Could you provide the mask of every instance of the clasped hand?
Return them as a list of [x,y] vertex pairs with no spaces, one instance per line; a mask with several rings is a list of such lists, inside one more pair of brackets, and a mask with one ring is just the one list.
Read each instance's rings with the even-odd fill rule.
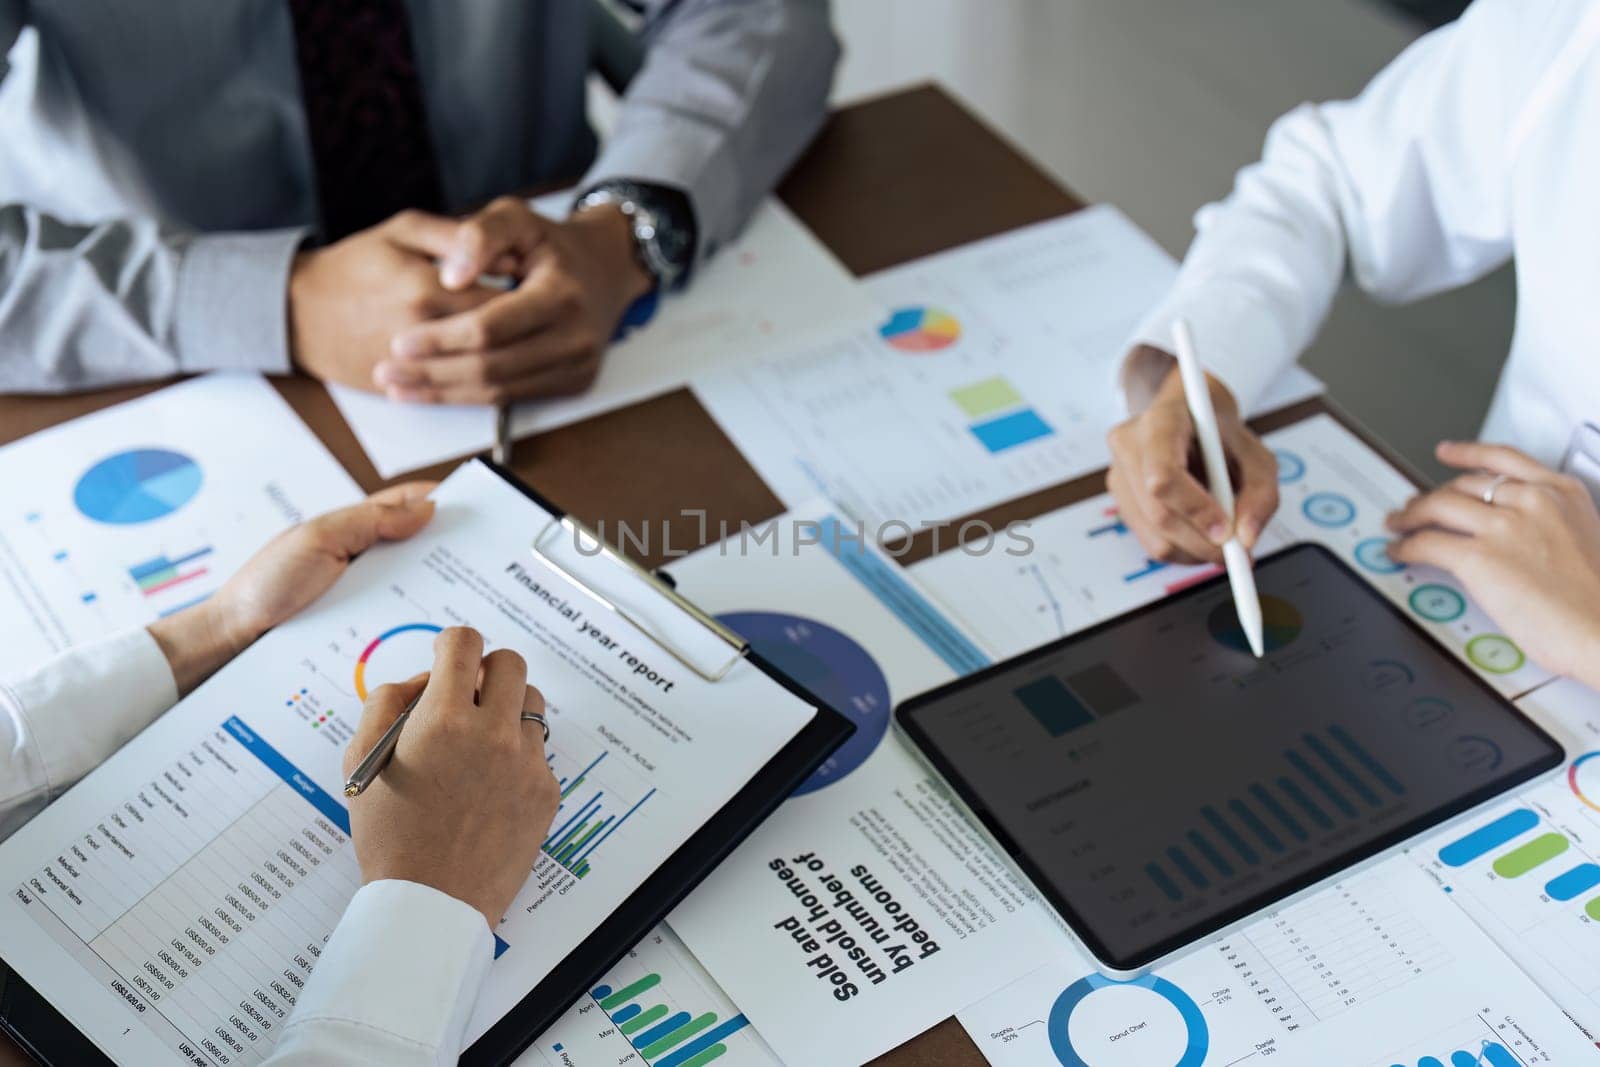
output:
[[[411,210],[331,245],[297,254],[289,282],[290,345],[294,363],[315,378],[384,393],[394,400],[424,403],[492,403],[581,392],[594,380],[607,344],[628,306],[654,283],[635,258],[629,221],[613,206],[599,206],[558,222],[537,214],[522,200],[504,197],[462,221]],[[509,290],[479,281],[486,275],[508,277],[515,283]]]

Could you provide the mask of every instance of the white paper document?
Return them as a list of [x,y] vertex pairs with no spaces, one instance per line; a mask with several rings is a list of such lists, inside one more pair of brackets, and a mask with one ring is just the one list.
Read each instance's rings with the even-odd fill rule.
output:
[[[694,392],[778,497],[791,507],[820,492],[855,517],[877,524],[939,522],[963,516],[1105,466],[1105,433],[1126,415],[1114,374],[1139,319],[1169,290],[1177,270],[1172,258],[1115,208],[1101,205],[926,258],[867,278],[867,289],[889,313],[876,329],[840,329],[805,344],[778,346],[694,380]],[[1257,407],[1263,411],[1315,394],[1322,387],[1313,377],[1296,368]]]
[[[1418,491],[1400,472],[1330,416],[1318,415],[1266,435],[1266,442],[1277,454],[1281,503],[1257,554],[1303,540],[1325,544],[1506,695],[1524,694],[1552,677],[1529,659],[1466,594],[1458,581],[1432,568],[1400,566],[1387,557],[1384,517]],[[914,566],[913,573],[946,607],[1003,656],[1014,655],[1218,574],[1216,568],[1163,565],[1149,559],[1118,517],[1111,497],[1103,494],[1028,522],[1024,533],[1034,547],[1018,556],[998,548],[981,557],[950,551]],[[1000,545],[1016,547],[1010,536]]]
[[776,520],[771,540],[734,537],[672,566],[682,591],[752,641],[753,649],[856,721],[857,733],[668,918],[670,924],[786,1063],[858,1064],[922,1032],[965,1004],[1040,965],[1061,942],[1055,925],[890,727],[892,707],[901,700],[989,662],[986,654],[938,612],[895,563],[853,538],[857,530],[818,503]]
[[257,375],[211,375],[185,382],[29,436],[0,449],[0,602],[5,605],[0,678],[31,668],[73,645],[147,623],[203,600],[272,536],[301,520],[361,499],[357,485],[272,387]]
[[496,958],[467,1030],[471,1042],[508,1011],[814,717],[812,709],[746,662],[712,685],[529,553],[529,541],[549,520],[542,508],[474,462],[459,469],[437,490],[438,512],[414,539],[372,548],[314,607],[267,635],[2,845],[0,867],[10,879],[0,904],[0,954],[111,1056],[129,1064],[182,1063],[186,1045],[216,1062],[259,1063],[277,1034],[240,1015],[240,1002],[284,1013],[359,883],[339,767],[366,692],[378,684],[411,676],[432,663],[432,641],[442,626],[472,624],[491,646],[516,649],[546,697],[551,721],[550,761],[564,798],[537,864],[496,934]]
[[1000,1067],[1192,1067],[1264,1063],[1313,1067],[1573,1067],[1600,1062],[1600,1053],[1543,992],[1404,857],[1397,857],[1281,910],[1133,982],[1112,981],[1097,974],[1084,956],[1067,955],[958,1013],[958,1019],[990,1063]]
[[782,1063],[734,1004],[665,924],[657,927],[558,1022],[515,1061],[522,1067],[615,1067],[619,1064],[647,1064],[651,1067],[683,1067],[716,1062],[717,1067],[776,1067]]
[[[696,273],[687,289],[664,298],[653,320],[607,350],[598,377],[589,390],[576,397],[526,403],[516,408],[514,430],[519,437],[545,431],[668,392],[717,367],[741,361],[774,347],[785,345],[819,327],[874,323],[881,312],[852,276],[780,202],[764,202],[741,235],[722,249]],[[332,395],[379,473],[386,477],[487,449],[495,439],[492,407],[395,404],[381,396],[344,387],[330,387]],[[558,214],[557,202],[545,197],[537,205],[548,214]]]
[[1410,855],[1467,915],[1476,921],[1594,1039],[1600,1040],[1600,695],[1571,680],[1558,680],[1517,701],[1520,707],[1566,746],[1570,760],[1558,778],[1511,796],[1472,823],[1446,831],[1410,850]]

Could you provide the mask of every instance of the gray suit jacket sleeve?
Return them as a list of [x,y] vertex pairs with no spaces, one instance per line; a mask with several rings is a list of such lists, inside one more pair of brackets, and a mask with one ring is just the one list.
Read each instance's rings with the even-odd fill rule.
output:
[[839,53],[826,0],[658,0],[653,6],[648,58],[627,92],[617,125],[583,185],[614,179],[630,179],[679,188],[689,194],[698,226],[697,256],[702,259],[735,235],[821,125]]
[[[56,392],[212,369],[288,369],[285,295],[289,263],[304,234],[300,231],[194,236],[170,232],[151,219],[118,219],[88,224],[68,224],[24,204],[0,203],[0,392]],[[0,79],[7,73],[5,58],[26,21],[25,0],[0,0]]]

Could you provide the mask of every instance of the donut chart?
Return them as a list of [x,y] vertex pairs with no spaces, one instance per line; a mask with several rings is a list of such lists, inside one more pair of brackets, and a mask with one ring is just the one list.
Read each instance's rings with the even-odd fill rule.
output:
[[1468,642],[1466,648],[1468,659],[1480,669],[1493,674],[1509,674],[1523,667],[1526,662],[1525,653],[1510,639],[1502,634],[1479,634]]
[[1462,594],[1447,586],[1432,583],[1419,586],[1409,595],[1408,602],[1413,611],[1429,621],[1441,623],[1453,621],[1461,616],[1466,611],[1466,602]]
[[1393,574],[1404,570],[1406,565],[1393,560],[1388,554],[1389,539],[1384,537],[1371,537],[1361,541],[1355,546],[1354,555],[1358,563],[1371,572],[1382,574]]
[[902,352],[916,354],[937,351],[955,344],[963,333],[961,323],[955,316],[939,308],[922,306],[897,308],[879,329],[880,337],[892,347]]
[[1273,451],[1277,462],[1279,484],[1288,484],[1296,482],[1305,475],[1306,469],[1304,461],[1295,453],[1281,449]]
[[1569,787],[1576,798],[1590,809],[1600,813],[1600,763],[1595,762],[1600,756],[1600,751],[1590,751],[1576,758],[1569,766],[1567,777]]
[[[1172,982],[1153,974],[1122,983],[1097,974],[1090,974],[1072,984],[1058,996],[1049,1014],[1047,1028],[1052,1050],[1061,1067],[1104,1067],[1103,1063],[1091,1064],[1074,1045],[1070,1033],[1070,1023],[1073,1014],[1083,1002],[1097,992],[1109,989],[1144,989],[1168,1002],[1177,1012],[1186,1031],[1186,1039],[1182,1054],[1170,1067],[1201,1067],[1209,1050],[1209,1028],[1199,1007],[1191,997]],[[1168,1064],[1140,1063],[1137,1067],[1168,1067]]]
[[1309,520],[1318,526],[1329,529],[1342,527],[1353,521],[1356,515],[1356,507],[1350,499],[1342,494],[1324,491],[1315,493],[1306,498],[1302,506],[1302,513]]
[[849,775],[870,757],[886,734],[893,705],[887,678],[872,656],[850,636],[819,621],[795,615],[769,612],[739,612],[720,615],[719,620],[747,639],[755,651],[792,679],[851,720],[857,731],[794,791],[796,796],[819,790]]
[[[428,623],[407,623],[392,628],[382,633],[367,645],[356,662],[353,675],[355,691],[358,699],[365,701],[368,695],[367,674],[370,662],[383,644],[401,635],[409,633],[428,634],[427,647],[431,648],[432,636],[443,631],[440,626]],[[391,681],[399,679],[390,678],[383,681]]]

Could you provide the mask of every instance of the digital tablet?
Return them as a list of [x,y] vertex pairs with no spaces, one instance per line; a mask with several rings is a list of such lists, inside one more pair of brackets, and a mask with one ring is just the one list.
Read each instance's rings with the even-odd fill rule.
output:
[[1266,655],[1258,661],[1248,650],[1224,576],[911,699],[896,710],[898,724],[1109,973],[1142,972],[1166,957],[1562,766],[1563,748],[1325,548],[1301,543],[1259,560],[1255,569],[1265,621]]

